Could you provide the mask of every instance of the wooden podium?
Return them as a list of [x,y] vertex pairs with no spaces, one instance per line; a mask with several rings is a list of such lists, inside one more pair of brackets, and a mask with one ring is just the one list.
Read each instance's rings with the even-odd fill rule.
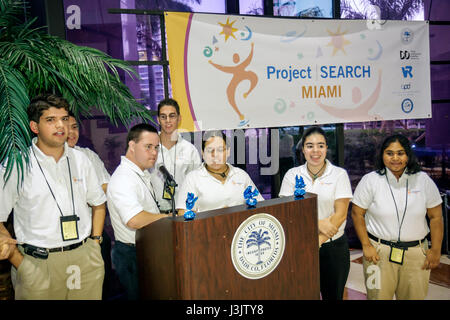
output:
[[[184,221],[184,217],[161,219],[137,231],[136,242],[140,292],[142,299],[210,299],[218,300],[275,299],[320,299],[319,278],[317,199],[316,195],[307,193],[304,199],[294,200],[293,196],[267,200],[258,202],[256,208],[248,209],[246,205],[242,205],[198,213],[193,221]],[[231,250],[233,238],[238,228],[247,218],[263,212],[274,217],[280,222],[285,234],[285,245],[284,252],[276,268],[269,274],[259,279],[249,279],[238,273],[232,261]]]

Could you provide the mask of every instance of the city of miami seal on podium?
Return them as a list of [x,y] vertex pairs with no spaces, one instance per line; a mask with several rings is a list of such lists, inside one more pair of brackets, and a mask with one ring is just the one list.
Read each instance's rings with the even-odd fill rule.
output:
[[264,213],[260,213],[251,216],[241,223],[234,235],[231,247],[231,258],[236,271],[244,277],[250,279],[259,279],[268,275],[277,267],[283,256],[285,245],[285,235],[283,227],[280,223],[274,216]]

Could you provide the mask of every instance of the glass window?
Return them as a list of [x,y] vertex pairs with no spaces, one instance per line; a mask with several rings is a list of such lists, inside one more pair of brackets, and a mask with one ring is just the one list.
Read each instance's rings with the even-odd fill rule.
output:
[[446,61],[450,60],[450,51],[449,47],[450,39],[450,25],[434,25],[430,24],[430,57],[431,61]]
[[332,18],[333,16],[333,0],[308,0],[304,1],[298,0],[273,0],[273,16],[296,17],[309,17]]
[[439,1],[433,0],[424,0],[425,14],[426,20],[437,21],[448,21],[449,19],[450,5],[450,1],[442,0],[437,0]]
[[431,86],[432,100],[437,100],[450,99],[450,65],[446,64],[441,65],[431,65]]
[[380,1],[378,5],[373,5],[371,1],[363,0],[340,0],[341,18],[350,19],[375,19],[398,20],[424,20],[424,5],[423,1],[419,0],[403,2],[397,1],[395,5],[393,5],[392,1]]
[[286,16],[309,17],[316,17],[333,18],[333,0],[273,0],[274,7],[273,8],[274,16]]
[[263,0],[239,0],[239,8],[240,14],[257,15],[264,15],[264,7]]

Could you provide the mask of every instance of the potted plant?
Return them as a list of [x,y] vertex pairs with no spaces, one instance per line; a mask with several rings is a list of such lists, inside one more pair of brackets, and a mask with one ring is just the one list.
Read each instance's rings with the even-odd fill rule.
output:
[[36,18],[30,19],[24,13],[25,0],[0,0],[0,164],[6,168],[5,181],[9,179],[14,166],[18,167],[18,180],[23,180],[23,173],[29,163],[29,147],[31,143],[31,135],[26,111],[31,97],[41,93],[58,93],[68,100],[75,115],[89,116],[91,108],[94,107],[103,112],[115,126],[119,122],[128,126],[133,120],[153,121],[150,111],[134,99],[130,91],[120,80],[119,71],[121,70],[132,76],[136,76],[135,71],[124,61],[113,58],[101,51],[93,48],[78,46],[66,40],[47,34],[43,28],[33,27]]

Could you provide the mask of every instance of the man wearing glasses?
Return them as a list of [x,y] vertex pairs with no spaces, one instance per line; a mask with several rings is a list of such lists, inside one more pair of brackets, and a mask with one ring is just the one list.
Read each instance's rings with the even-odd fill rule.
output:
[[172,202],[171,197],[175,195],[177,187],[173,188],[165,185],[165,179],[163,175],[158,169],[162,164],[172,176],[176,182],[178,186],[183,182],[187,174],[201,165],[201,161],[199,153],[195,146],[181,137],[178,131],[178,127],[181,121],[180,109],[176,100],[169,98],[160,101],[158,105],[158,121],[160,125],[160,150],[155,167],[150,170],[152,182],[155,190],[156,197],[160,206],[160,213],[171,213],[172,209]]

